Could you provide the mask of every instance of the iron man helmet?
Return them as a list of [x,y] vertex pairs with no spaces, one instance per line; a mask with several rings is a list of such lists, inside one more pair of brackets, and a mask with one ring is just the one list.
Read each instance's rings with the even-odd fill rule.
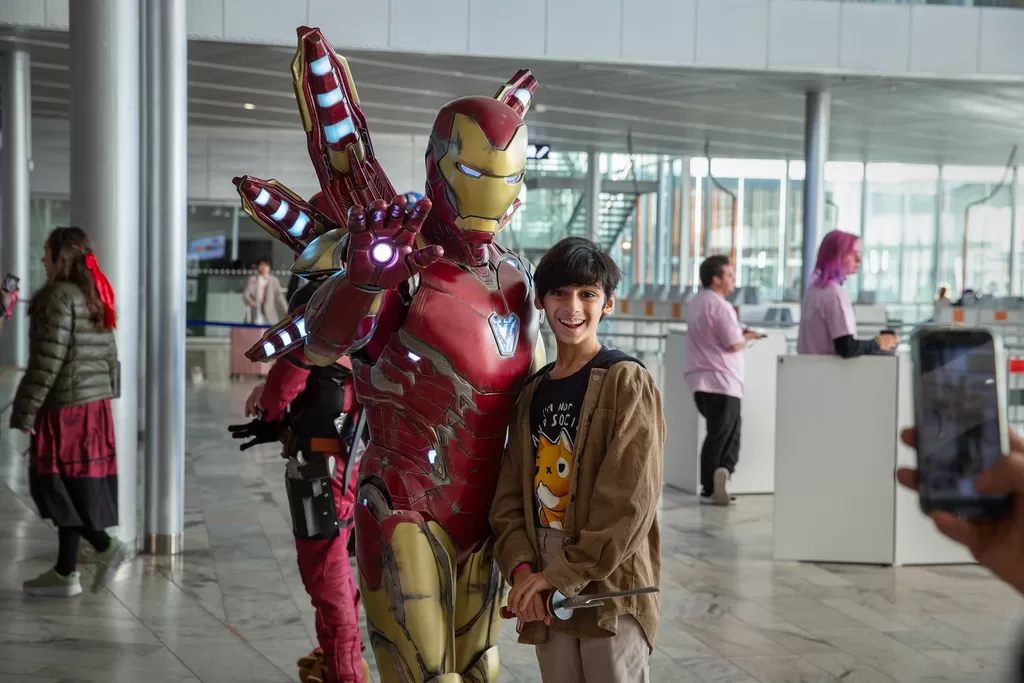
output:
[[435,119],[426,155],[427,195],[433,206],[432,211],[443,224],[473,242],[490,242],[507,223],[520,204],[518,197],[524,183],[528,136],[523,118],[531,103],[538,81],[526,70],[518,72],[493,98],[480,96],[460,98],[445,105]]

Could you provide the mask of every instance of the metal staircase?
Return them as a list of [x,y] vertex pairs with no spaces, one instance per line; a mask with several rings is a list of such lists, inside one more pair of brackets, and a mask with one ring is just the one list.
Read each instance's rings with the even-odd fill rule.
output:
[[[609,251],[623,236],[632,234],[631,223],[636,205],[636,199],[639,195],[635,193],[620,193],[614,194],[602,193],[600,198],[601,208],[598,238],[600,244],[604,250]],[[581,197],[566,229],[566,235],[581,236],[587,236],[587,221],[588,203],[584,194]]]

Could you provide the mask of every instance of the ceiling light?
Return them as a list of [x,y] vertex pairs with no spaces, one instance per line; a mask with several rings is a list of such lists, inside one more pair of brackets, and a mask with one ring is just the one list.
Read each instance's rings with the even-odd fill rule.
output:
[[632,243],[628,240],[624,240],[621,244],[621,247],[622,251],[626,252],[630,251],[632,247]]
[[247,110],[253,110],[256,108],[255,104],[251,103],[246,103],[242,106]]

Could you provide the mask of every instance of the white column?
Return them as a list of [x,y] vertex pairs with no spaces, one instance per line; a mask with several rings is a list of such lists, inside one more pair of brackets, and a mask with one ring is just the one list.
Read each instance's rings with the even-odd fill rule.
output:
[[121,370],[121,398],[113,402],[119,474],[119,536],[134,547],[136,540],[136,481],[138,433],[137,394],[138,349],[139,273],[139,7],[137,2],[121,0],[75,0],[69,3],[70,49],[71,201],[72,223],[84,229],[91,237],[101,266],[109,277],[117,299],[118,324],[116,332]]
[[232,207],[231,239],[230,258],[233,266],[239,257],[239,245],[240,211],[238,205]]
[[656,239],[655,245],[653,282],[657,285],[665,285],[670,282],[671,264],[671,233],[672,229],[673,183],[671,160],[666,156],[658,160],[658,193],[656,227],[655,231]]
[[[592,149],[588,155],[588,166],[586,195],[587,209],[586,222],[588,239],[599,243],[600,233],[601,207],[600,195],[601,189],[601,178],[599,158],[599,153]],[[612,245],[601,245],[610,249]]]
[[3,341],[0,345],[0,366],[26,367],[28,354],[28,341],[27,302],[31,291],[29,283],[30,150],[29,53],[23,49],[16,49],[3,56],[2,111],[3,141],[0,150],[0,174],[2,180],[0,207],[0,280],[9,273],[20,278],[20,293],[22,301],[15,307],[12,319],[4,322]]
[[809,284],[813,270],[819,233],[825,223],[825,183],[824,172],[828,154],[831,100],[830,91],[809,92],[806,97],[805,120],[805,173],[803,203],[804,224],[803,229],[801,295]]
[[1010,263],[1008,295],[1017,296],[1021,290],[1018,282],[1020,266],[1017,249],[1017,220],[1019,208],[1017,203],[1018,195],[1018,167],[1013,167],[1010,189]]
[[680,210],[680,218],[679,268],[678,268],[680,289],[684,288],[691,280],[693,246],[691,242],[691,210],[693,186],[693,179],[691,175],[691,157],[681,157],[682,170],[678,182],[680,193],[679,212]]
[[147,406],[145,504],[143,549],[150,554],[175,555],[182,552],[184,493],[185,436],[185,358],[187,214],[187,65],[186,0],[147,0],[145,25],[147,52],[146,94],[148,123],[147,148],[148,248],[146,262],[149,275],[147,330]]

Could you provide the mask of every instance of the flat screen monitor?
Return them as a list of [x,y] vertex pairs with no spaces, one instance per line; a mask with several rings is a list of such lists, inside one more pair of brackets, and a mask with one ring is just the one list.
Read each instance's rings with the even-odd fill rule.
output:
[[227,241],[224,235],[193,239],[188,242],[187,258],[191,261],[215,260],[224,258],[226,255],[226,247]]

